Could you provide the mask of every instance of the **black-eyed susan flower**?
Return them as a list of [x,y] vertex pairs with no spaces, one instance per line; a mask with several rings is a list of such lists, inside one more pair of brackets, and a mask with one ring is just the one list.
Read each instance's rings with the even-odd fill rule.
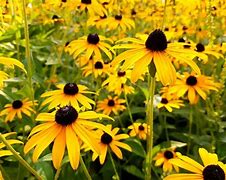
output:
[[117,15],[113,16],[115,17],[109,17],[103,20],[103,24],[107,26],[110,30],[114,30],[119,28],[124,32],[133,28],[135,28],[135,24],[133,20],[121,14]]
[[59,108],[58,110],[51,113],[40,113],[35,120],[45,122],[33,128],[29,136],[31,137],[25,145],[24,152],[27,153],[35,147],[32,158],[35,163],[43,151],[48,147],[50,143],[54,142],[52,150],[52,159],[54,167],[57,169],[60,167],[66,148],[68,153],[70,163],[73,169],[77,169],[79,164],[80,154],[80,150],[81,142],[85,143],[89,148],[98,154],[100,151],[97,142],[93,136],[91,129],[101,129],[105,131],[110,134],[112,133],[105,126],[101,124],[90,120],[101,118],[111,118],[102,114],[98,114],[94,111],[78,112],[74,107],[69,105]]
[[179,172],[179,170],[178,166],[174,165],[169,161],[172,159],[177,159],[177,155],[176,154],[175,149],[164,149],[166,150],[162,150],[162,151],[157,153],[157,154],[154,158],[155,162],[155,166],[161,166],[162,164],[163,171],[166,172],[171,172],[174,168],[176,172]]
[[[32,113],[35,113],[35,110],[31,107],[33,107],[33,102],[28,100],[26,97],[25,99],[21,100],[14,100],[12,103],[8,104],[5,105],[3,110],[0,112],[0,116],[6,116],[5,118],[5,122],[11,121],[10,122],[14,120],[15,116],[20,119],[22,119],[22,114],[24,114],[30,117]],[[35,105],[38,103],[34,102],[34,106]]]
[[92,108],[91,104],[95,104],[95,102],[91,99],[87,97],[84,95],[83,94],[91,93],[86,86],[77,84],[75,83],[68,83],[66,84],[61,84],[57,85],[58,90],[55,90],[43,93],[41,96],[46,98],[43,102],[42,104],[43,106],[47,104],[50,104],[48,105],[49,109],[50,109],[54,108],[60,105],[60,106],[64,106],[70,104],[76,108],[79,108],[79,103],[83,106],[88,109],[90,109]]
[[92,74],[93,74],[96,79],[99,76],[105,77],[103,76],[109,74],[109,64],[105,64],[102,59],[98,59],[94,58],[94,59],[89,61],[87,65],[82,68],[83,72],[83,75],[86,77]]
[[97,109],[96,109],[98,112],[101,111],[104,113],[102,114],[110,115],[112,112],[117,115],[119,112],[124,110],[127,108],[123,105],[125,102],[125,100],[123,99],[119,99],[118,95],[113,97],[109,95],[108,98],[104,99],[105,100],[99,101],[97,103]]
[[129,133],[129,135],[133,137],[133,136],[137,136],[139,139],[146,140],[147,134],[149,130],[147,129],[149,129],[147,124],[146,123],[142,123],[136,122],[138,123],[134,123],[127,128],[131,130]]
[[107,12],[105,8],[96,0],[74,0],[74,2],[81,11],[88,11],[88,13],[92,16],[96,15],[97,14],[101,16],[105,16],[103,15],[107,14]]
[[[12,152],[9,150],[2,149],[6,146],[5,145],[3,142],[0,142],[0,157],[12,155]],[[7,139],[7,141],[10,145],[15,144],[22,144],[24,143],[20,141],[15,139]],[[9,133],[2,134],[3,137],[6,138],[9,136],[17,134],[15,132],[11,132]],[[0,178],[1,180],[1,175]]]
[[210,90],[218,91],[218,89],[220,86],[220,84],[213,81],[212,77],[207,76],[203,75],[198,75],[193,72],[190,74],[186,72],[182,75],[178,75],[178,78],[175,84],[170,87],[170,91],[173,93],[176,93],[178,97],[182,97],[183,96],[187,93],[187,95],[188,99],[191,104],[196,104],[198,100],[198,98],[200,95],[202,99],[206,100],[207,94],[209,91]]
[[170,112],[174,111],[173,110],[173,108],[177,108],[178,109],[182,106],[184,106],[183,101],[178,99],[173,99],[168,97],[164,97],[164,96],[162,97],[160,102],[157,106],[159,109],[164,107],[165,108]]
[[157,74],[161,82],[165,85],[174,83],[176,80],[176,72],[174,67],[172,64],[172,59],[177,59],[181,62],[188,64],[194,71],[200,74],[200,70],[198,66],[192,60],[198,53],[194,51],[189,49],[183,49],[180,43],[168,43],[165,34],[161,30],[157,29],[151,33],[148,37],[140,39],[134,38],[126,38],[119,41],[130,41],[135,44],[122,44],[114,46],[115,49],[130,49],[120,54],[113,60],[112,65],[114,66],[120,63],[125,60],[121,68],[122,72],[130,68],[133,68],[131,75],[132,82],[136,82],[139,78],[141,74],[145,72],[148,65],[153,62],[155,66]]
[[188,171],[193,173],[183,173],[173,174],[168,176],[163,180],[186,180],[190,179],[195,180],[225,180],[226,178],[226,165],[219,161],[218,158],[217,154],[211,153],[209,153],[206,149],[202,148],[199,148],[199,154],[203,163],[203,165],[200,164],[194,160],[186,156],[179,154],[178,155],[178,159],[174,159],[170,160],[170,163]]
[[106,54],[109,59],[112,59],[112,50],[110,51],[111,46],[107,43],[104,41],[107,41],[111,43],[113,43],[111,39],[105,37],[97,34],[96,33],[94,34],[89,34],[88,36],[84,36],[76,40],[71,41],[67,46],[67,53],[68,51],[70,55],[73,55],[73,58],[76,59],[80,54],[84,52],[85,53],[85,57],[89,60],[92,55],[96,55],[97,58],[101,58],[101,51],[102,51]]
[[132,150],[130,146],[125,143],[119,141],[130,137],[126,134],[117,134],[120,129],[118,128],[112,128],[112,125],[107,125],[106,127],[110,132],[111,130],[111,135],[105,132],[101,131],[99,131],[97,135],[98,143],[98,144],[100,148],[100,152],[99,156],[95,151],[93,154],[92,158],[93,162],[98,156],[99,158],[100,164],[103,164],[105,161],[108,148],[112,150],[112,151],[119,159],[123,159],[123,156],[121,151],[120,148],[126,149],[126,150],[131,152]]
[[114,92],[114,94],[118,95],[118,96],[122,94],[122,93],[127,94],[133,94],[134,92],[134,88],[132,86],[125,84],[121,83],[123,84],[119,84],[113,88],[111,86],[107,86],[107,87],[106,89],[110,92]]

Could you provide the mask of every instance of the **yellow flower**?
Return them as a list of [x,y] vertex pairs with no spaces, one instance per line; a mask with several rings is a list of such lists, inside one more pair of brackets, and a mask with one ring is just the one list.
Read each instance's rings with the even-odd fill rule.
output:
[[147,134],[149,130],[147,129],[149,129],[146,123],[134,123],[127,128],[132,130],[129,132],[130,137],[131,136],[138,136],[139,139],[146,140]]
[[90,60],[86,66],[82,68],[83,72],[83,75],[86,77],[90,75],[91,74],[93,74],[96,79],[99,76],[105,77],[103,76],[109,73],[109,64],[105,64],[102,59],[98,59],[94,58],[91,60]]
[[225,180],[226,178],[226,165],[219,161],[218,162],[218,158],[217,154],[211,153],[210,153],[206,150],[203,148],[199,148],[199,154],[203,163],[203,165],[202,165],[190,158],[186,156],[178,154],[178,159],[174,159],[170,160],[170,163],[193,173],[184,173],[174,174],[167,176],[164,180],[214,180]]
[[175,93],[176,93],[178,97],[180,97],[184,96],[185,93],[187,93],[188,99],[191,104],[196,104],[198,100],[199,95],[200,96],[205,100],[206,100],[207,95],[205,94],[211,90],[218,91],[218,89],[220,86],[220,84],[219,83],[215,83],[212,79],[212,77],[210,77],[202,75],[198,75],[193,72],[190,74],[186,72],[185,71],[184,75],[178,75],[178,78],[175,84],[170,87],[170,92]]
[[92,108],[91,104],[95,104],[95,102],[91,99],[83,95],[83,94],[92,93],[92,92],[86,90],[88,89],[87,87],[83,85],[79,85],[74,83],[68,83],[64,85],[63,84],[57,85],[57,88],[60,90],[55,90],[43,93],[41,96],[42,97],[48,97],[43,101],[42,106],[49,104],[48,106],[50,110],[51,109],[56,107],[59,105],[64,106],[70,104],[76,108],[79,108],[79,103],[85,107],[85,108],[90,109]]
[[115,15],[114,17],[110,17],[106,18],[102,21],[103,25],[103,26],[107,26],[110,30],[114,30],[120,28],[121,28],[123,32],[125,32],[130,29],[135,28],[135,24],[133,20],[124,16],[125,15],[118,14],[120,15]]
[[173,159],[177,159],[177,155],[176,154],[175,149],[168,149],[164,150],[158,153],[157,154],[154,158],[155,162],[155,166],[159,166],[163,165],[163,171],[166,172],[170,172],[174,169],[173,168],[177,171],[175,172],[179,172],[179,170],[178,166],[175,165],[170,162]]
[[148,65],[153,62],[155,66],[157,75],[161,82],[165,85],[174,83],[176,80],[176,71],[172,64],[172,59],[177,59],[182,62],[188,64],[195,72],[200,73],[198,66],[191,60],[198,54],[194,51],[189,49],[183,49],[181,43],[168,43],[165,34],[160,30],[158,29],[154,31],[145,39],[142,38],[142,40],[135,38],[126,38],[119,41],[130,41],[135,43],[133,44],[123,44],[114,46],[115,49],[126,49],[126,48],[130,49],[120,54],[113,60],[112,65],[114,66],[120,63],[125,60],[124,64],[122,65],[121,70],[124,71],[130,68],[133,68],[132,72],[131,77],[132,82],[136,82],[139,78],[141,74],[145,72]]
[[74,2],[81,11],[87,11],[88,9],[88,13],[92,16],[95,16],[93,15],[97,14],[101,16],[105,16],[103,15],[107,14],[107,12],[105,8],[96,0],[74,0]]
[[113,130],[111,125],[107,125],[106,127],[111,133],[111,135],[105,132],[101,131],[98,135],[98,142],[100,149],[100,154],[98,155],[95,151],[93,154],[92,159],[93,161],[99,156],[100,165],[101,163],[102,165],[105,161],[108,148],[110,148],[116,156],[120,159],[124,158],[120,149],[121,148],[125,149],[131,152],[132,150],[130,146],[122,142],[120,142],[120,140],[125,139],[129,137],[127,134],[117,134],[120,129],[118,128],[113,128]]
[[95,54],[97,58],[101,58],[101,51],[102,51],[106,54],[109,59],[112,59],[112,54],[110,51],[111,46],[107,43],[103,41],[109,41],[107,42],[113,43],[111,39],[105,37],[97,34],[89,34],[88,36],[84,36],[76,40],[71,41],[67,46],[67,53],[68,51],[70,55],[73,55],[73,58],[76,59],[81,53],[85,52],[85,56],[88,60],[94,54]]
[[[2,149],[6,146],[5,145],[3,142],[0,142],[0,157],[12,155],[12,153],[10,150],[6,150]],[[22,144],[24,143],[18,140],[12,139],[7,139],[7,141],[10,145],[15,144]],[[17,134],[14,132],[9,132],[11,133],[6,133],[1,135],[5,138],[11,135]],[[1,180],[1,175],[0,178]]]
[[100,153],[99,147],[94,137],[93,139],[93,133],[89,130],[92,128],[99,128],[111,134],[111,132],[103,125],[99,123],[88,120],[100,118],[111,118],[105,115],[99,114],[93,111],[79,112],[73,107],[69,105],[60,108],[56,111],[52,113],[42,113],[38,115],[36,120],[45,122],[35,127],[34,127],[29,136],[31,137],[26,144],[24,148],[24,152],[27,153],[33,148],[35,147],[32,158],[33,161],[36,162],[43,151],[53,142],[52,155],[53,164],[56,169],[60,168],[61,163],[65,152],[65,148],[67,147],[68,154],[70,163],[73,169],[77,169],[79,164],[80,154],[80,140],[96,153]]
[[114,114],[118,114],[118,112],[126,109],[126,107],[122,104],[126,102],[125,101],[124,99],[119,99],[118,96],[113,97],[109,96],[107,97],[109,98],[107,98],[102,101],[98,101],[97,104],[97,109],[95,110],[99,111],[103,111],[103,114],[109,115],[113,112]]
[[[27,98],[23,100],[16,100],[14,101],[10,104],[6,104],[4,109],[0,112],[0,116],[2,116],[6,115],[5,122],[11,121],[14,120],[15,116],[17,116],[17,118],[22,119],[22,113],[30,117],[31,115],[31,113],[35,113],[35,110],[31,107],[33,106],[33,102],[28,100]],[[35,105],[38,103],[34,102],[34,106]]]
[[182,100],[169,98],[162,96],[164,97],[162,97],[160,102],[157,106],[159,109],[164,107],[165,108],[170,112],[172,112],[173,109],[171,108],[175,108],[179,109],[181,107],[179,106],[184,106],[183,102]]

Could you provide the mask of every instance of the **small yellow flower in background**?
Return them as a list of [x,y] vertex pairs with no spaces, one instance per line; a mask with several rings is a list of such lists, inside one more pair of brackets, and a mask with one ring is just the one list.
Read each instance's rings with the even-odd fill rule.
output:
[[183,96],[187,93],[187,95],[188,99],[191,104],[196,104],[198,101],[199,96],[201,96],[202,99],[206,100],[207,96],[207,94],[209,91],[210,90],[218,91],[218,89],[220,86],[220,84],[213,81],[212,77],[202,75],[198,75],[193,72],[190,74],[186,72],[182,75],[178,75],[178,78],[174,85],[173,84],[170,88],[170,90],[172,93],[176,93],[178,97],[182,97]]
[[182,173],[174,174],[167,176],[164,180],[214,180],[225,180],[226,178],[226,165],[219,161],[218,158],[217,154],[213,153],[209,153],[206,149],[202,148],[199,148],[199,154],[201,159],[203,163],[203,165],[200,164],[194,160],[186,156],[182,155],[178,153],[178,158],[176,159],[171,159],[170,162],[174,165],[191,172],[192,173]]
[[116,156],[120,159],[124,158],[120,149],[121,148],[126,149],[126,150],[131,152],[132,150],[130,146],[125,143],[121,142],[120,141],[120,140],[125,139],[129,137],[127,134],[117,134],[120,129],[118,128],[112,128],[112,125],[107,125],[106,127],[110,132],[111,130],[111,135],[105,132],[101,131],[97,132],[97,136],[98,142],[100,148],[100,152],[99,156],[95,151],[93,154],[92,158],[93,162],[98,156],[99,158],[100,164],[103,164],[105,161],[108,148],[110,148]]
[[188,49],[183,49],[181,43],[168,43],[165,34],[161,30],[157,29],[158,30],[153,31],[150,35],[145,38],[140,37],[140,39],[136,38],[126,38],[119,41],[119,42],[126,41],[132,42],[135,44],[120,44],[113,47],[115,49],[130,49],[118,55],[112,62],[113,67],[120,64],[124,60],[125,60],[121,68],[122,72],[130,68],[133,68],[131,75],[131,81],[136,82],[140,78],[141,74],[145,72],[149,64],[153,62],[155,66],[157,75],[163,85],[173,84],[176,80],[176,71],[172,63],[172,59],[176,59],[181,62],[189,65],[196,73],[200,74],[200,69],[192,59],[198,55],[198,53],[192,50]]
[[139,139],[146,140],[147,134],[149,130],[147,129],[149,129],[146,123],[140,123],[136,122],[138,123],[134,123],[127,128],[132,130],[129,132],[129,135],[133,137],[133,136],[137,136]]
[[113,88],[111,86],[107,86],[107,90],[110,92],[114,92],[114,94],[118,95],[118,96],[122,94],[123,93],[128,94],[132,94],[134,93],[134,89],[133,87],[122,83],[123,84],[119,84]]
[[[0,116],[6,116],[5,121],[6,122],[10,121],[10,122],[14,120],[15,116],[20,119],[22,119],[22,113],[30,117],[31,115],[31,113],[35,113],[35,110],[31,107],[33,107],[33,102],[28,100],[27,98],[23,100],[16,100],[11,103],[12,104],[7,104],[3,107],[6,107],[0,112]],[[36,101],[35,103],[34,101],[34,105],[37,105]]]
[[77,111],[74,107],[69,105],[59,108],[58,110],[51,113],[40,113],[35,120],[45,122],[33,128],[29,136],[30,138],[26,144],[24,148],[24,152],[27,153],[35,147],[32,158],[33,161],[36,162],[43,151],[53,142],[52,155],[53,164],[56,169],[60,168],[61,164],[66,148],[68,153],[70,163],[73,169],[77,169],[79,164],[80,154],[80,148],[81,144],[80,140],[88,146],[92,150],[98,154],[101,153],[97,142],[94,137],[93,132],[89,129],[101,129],[105,131],[111,135],[111,131],[103,125],[99,123],[90,120],[105,118],[111,119],[108,116],[91,111],[81,112]]
[[135,28],[135,24],[133,20],[121,14],[117,15],[113,16],[115,17],[109,17],[105,18],[102,22],[104,27],[105,26],[107,27],[111,30],[114,30],[119,28],[124,32],[133,28]]
[[98,101],[97,103],[97,107],[96,111],[102,111],[103,113],[104,114],[109,115],[113,112],[116,115],[121,111],[125,110],[127,108],[122,104],[126,102],[125,101],[124,99],[119,99],[119,97],[117,96],[113,97],[111,96],[107,96],[109,97],[101,101]]
[[75,3],[78,8],[79,6],[79,10],[82,11],[89,11],[87,12],[91,15],[89,16],[92,16],[96,14],[100,15],[101,16],[105,16],[103,15],[107,14],[107,12],[105,8],[96,0],[74,0],[73,3],[74,1],[74,5]]
[[157,106],[159,109],[164,107],[165,108],[170,112],[174,111],[173,110],[172,108],[177,108],[178,110],[181,106],[185,106],[184,105],[182,100],[169,98],[162,96],[164,97],[162,97],[160,102]]
[[110,52],[111,46],[107,43],[105,41],[112,43],[114,42],[110,39],[100,35],[96,34],[89,34],[88,36],[84,36],[76,40],[71,41],[67,46],[67,53],[68,51],[71,56],[72,54],[74,59],[75,59],[81,54],[84,52],[87,59],[91,59],[90,58],[94,53],[97,58],[101,58],[101,51],[103,51],[109,59],[112,59],[112,55],[113,51],[112,49]]
[[[6,150],[2,149],[6,146],[5,145],[3,142],[0,142],[0,157],[12,155],[12,153],[10,150]],[[7,141],[10,145],[15,144],[22,144],[24,143],[20,141],[15,139],[7,139]],[[15,132],[9,132],[11,133],[6,133],[1,135],[5,138],[9,136],[14,135],[17,133]],[[0,178],[1,180],[1,175]]]
[[103,76],[109,74],[109,64],[105,64],[102,59],[96,59],[95,56],[92,60],[88,61],[88,64],[82,68],[83,72],[83,75],[86,77],[92,74],[93,74],[96,79],[99,76],[105,77]]
[[175,148],[172,149],[167,149],[157,153],[157,154],[154,158],[155,162],[155,166],[161,166],[162,164],[163,171],[166,172],[172,172],[174,168],[176,172],[179,172],[179,170],[178,166],[175,165],[170,162],[170,160],[175,159],[177,159],[177,154],[176,156]]
[[74,83],[68,83],[64,85],[63,84],[57,85],[57,88],[60,90],[55,90],[43,93],[41,96],[42,97],[47,98],[43,101],[42,106],[49,104],[48,107],[50,109],[54,108],[60,105],[60,106],[64,106],[70,104],[76,108],[78,109],[80,107],[79,104],[79,103],[83,106],[88,109],[90,109],[92,108],[91,104],[95,104],[95,102],[91,99],[83,95],[84,94],[89,94],[94,93],[87,90],[89,89],[87,87],[83,85],[79,85]]

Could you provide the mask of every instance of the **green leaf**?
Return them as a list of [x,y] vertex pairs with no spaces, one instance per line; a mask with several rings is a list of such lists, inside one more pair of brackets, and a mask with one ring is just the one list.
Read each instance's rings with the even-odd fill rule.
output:
[[126,166],[125,165],[124,170],[133,175],[142,179],[144,179],[144,175],[140,169],[139,169],[134,165],[129,165],[131,166]]
[[146,154],[146,153],[140,141],[134,138],[133,139],[131,138],[127,139],[124,141],[124,142],[128,144],[132,149],[132,152],[137,155],[141,157],[145,158]]

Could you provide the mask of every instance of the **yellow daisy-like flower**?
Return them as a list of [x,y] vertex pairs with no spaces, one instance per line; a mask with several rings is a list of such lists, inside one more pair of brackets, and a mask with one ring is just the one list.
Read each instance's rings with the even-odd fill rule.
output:
[[87,11],[88,9],[88,13],[92,16],[96,14],[100,15],[101,16],[105,16],[103,15],[107,14],[107,12],[105,8],[96,0],[74,0],[74,2],[81,11]]
[[165,97],[162,97],[160,102],[157,106],[159,109],[164,107],[165,108],[170,112],[174,111],[173,110],[172,108],[176,108],[178,109],[182,106],[184,106],[183,101],[178,99],[174,99]]
[[59,90],[55,90],[43,93],[41,96],[42,97],[48,97],[43,101],[42,106],[49,104],[48,106],[50,110],[51,109],[56,107],[59,105],[64,106],[70,104],[76,108],[79,108],[79,103],[83,106],[88,109],[90,109],[92,108],[91,104],[95,104],[95,102],[91,99],[82,94],[93,93],[87,90],[89,89],[87,87],[83,85],[79,85],[74,83],[68,83],[64,85],[63,84],[57,85],[57,88],[59,88]]
[[[31,113],[35,113],[35,110],[31,107],[33,106],[33,102],[28,100],[28,98],[27,98],[23,100],[16,100],[11,103],[12,104],[7,104],[3,107],[6,107],[0,112],[0,116],[2,116],[6,115],[5,122],[11,121],[10,122],[14,120],[15,116],[17,116],[17,118],[22,119],[22,113],[30,117],[31,115]],[[34,106],[35,105],[38,103],[34,102]]]
[[[12,155],[12,153],[10,150],[6,150],[2,149],[6,146],[5,145],[3,142],[0,142],[0,157]],[[15,144],[22,144],[24,143],[20,141],[15,139],[7,139],[7,141],[10,145]],[[14,132],[9,132],[11,133],[6,133],[1,135],[5,138],[11,135],[17,134]],[[0,178],[1,180],[1,175]]]
[[123,84],[119,84],[113,88],[111,86],[107,86],[107,90],[110,92],[114,92],[115,94],[119,96],[120,95],[123,93],[126,94],[132,94],[134,93],[134,89],[133,87],[122,83]]
[[103,76],[109,73],[109,64],[105,64],[102,59],[95,59],[95,57],[92,61],[91,59],[86,66],[82,68],[83,72],[83,75],[86,77],[90,75],[91,74],[93,74],[96,79],[99,76],[105,77]]
[[80,140],[85,143],[88,147],[94,151],[94,152],[99,153],[100,151],[97,141],[93,137],[93,133],[89,130],[92,128],[98,128],[103,130],[111,134],[111,132],[103,125],[99,123],[88,120],[100,118],[111,118],[102,114],[98,114],[94,111],[78,112],[74,107],[69,105],[60,108],[56,111],[52,113],[40,113],[35,120],[45,122],[35,127],[34,127],[29,136],[32,136],[26,144],[24,148],[24,152],[27,153],[33,148],[35,147],[32,158],[33,161],[36,162],[43,151],[53,142],[52,155],[53,164],[56,169],[60,168],[61,163],[65,152],[65,148],[67,148],[70,163],[73,169],[77,169],[79,164],[80,154]]
[[147,134],[149,130],[148,125],[145,123],[134,123],[127,128],[132,130],[129,132],[130,137],[131,136],[137,136],[139,139],[146,140]]
[[180,97],[184,96],[185,93],[187,93],[188,99],[191,104],[196,104],[198,100],[199,95],[200,96],[205,100],[206,100],[207,95],[205,94],[211,90],[218,91],[218,89],[220,86],[220,84],[219,83],[215,83],[212,79],[212,77],[210,77],[202,75],[198,75],[193,72],[190,74],[186,72],[185,71],[184,75],[178,75],[178,78],[175,84],[170,87],[170,90],[172,93],[176,93],[178,97]]
[[218,158],[217,154],[211,153],[210,153],[206,150],[203,148],[199,148],[199,154],[203,163],[203,165],[202,165],[190,158],[186,156],[178,154],[178,159],[174,159],[170,160],[170,163],[193,173],[184,173],[174,174],[167,176],[164,180],[214,180],[225,180],[226,178],[226,165],[219,161],[218,162]]
[[94,54],[95,54],[97,58],[101,58],[101,51],[102,51],[106,54],[109,59],[112,59],[112,53],[110,52],[114,52],[112,50],[110,51],[111,46],[107,43],[103,41],[107,41],[111,43],[113,43],[114,42],[110,39],[103,36],[101,36],[97,34],[89,34],[88,36],[84,36],[76,40],[71,41],[67,46],[67,53],[68,51],[70,55],[73,55],[73,58],[76,59],[81,53],[85,52],[85,56],[88,60]]
[[100,149],[100,154],[98,155],[95,151],[93,154],[92,159],[93,161],[99,156],[99,158],[100,164],[103,164],[105,161],[108,148],[110,148],[116,156],[120,159],[124,158],[120,149],[121,148],[125,149],[131,152],[132,150],[130,146],[122,142],[120,142],[120,140],[125,139],[129,137],[127,134],[117,134],[120,129],[118,128],[113,128],[112,130],[112,125],[107,125],[106,127],[111,133],[111,135],[107,133],[102,131],[99,133],[98,134],[98,142]]
[[113,112],[114,114],[118,114],[119,111],[122,111],[126,109],[126,107],[122,104],[126,102],[125,101],[124,99],[119,99],[119,97],[117,96],[114,97],[108,96],[108,98],[107,98],[102,101],[98,101],[97,104],[97,109],[95,110],[99,111],[103,111],[103,114],[109,115]]
[[124,64],[122,65],[121,70],[124,71],[130,68],[133,68],[132,72],[131,77],[132,82],[136,82],[138,80],[142,73],[146,72],[146,69],[149,64],[153,62],[155,66],[157,75],[161,82],[165,85],[174,83],[176,80],[176,71],[171,61],[174,59],[180,60],[178,61],[188,64],[196,72],[200,74],[200,70],[198,66],[192,60],[198,53],[194,51],[189,49],[183,49],[181,43],[168,43],[165,34],[161,30],[157,29],[150,34],[146,39],[126,38],[119,41],[130,41],[135,43],[133,44],[122,44],[114,46],[115,49],[130,49],[120,54],[113,60],[112,65],[114,66],[120,63],[125,60]]
[[115,17],[109,17],[103,20],[103,24],[109,28],[110,30],[114,30],[120,28],[121,28],[123,32],[125,32],[130,29],[135,28],[135,24],[133,20],[124,16],[120,14],[121,15],[115,15]]
[[177,155],[176,154],[175,149],[168,149],[164,150],[158,153],[157,154],[154,158],[155,162],[155,166],[160,166],[162,165],[164,173],[165,172],[170,172],[174,169],[177,171],[175,172],[179,172],[179,170],[178,166],[175,165],[170,162],[170,160],[175,159],[177,159]]

